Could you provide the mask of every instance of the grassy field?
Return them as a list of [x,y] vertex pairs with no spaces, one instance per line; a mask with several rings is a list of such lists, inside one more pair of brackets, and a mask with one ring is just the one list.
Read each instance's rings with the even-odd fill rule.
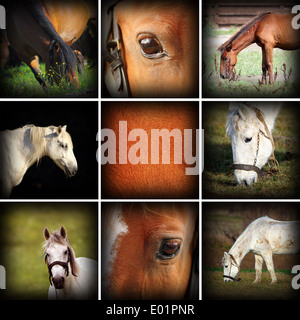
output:
[[248,253],[242,261],[240,275],[241,280],[237,282],[224,283],[223,278],[223,269],[221,262],[224,252],[228,252],[237,238],[253,220],[265,215],[278,220],[300,220],[299,207],[297,203],[281,203],[261,202],[257,203],[253,202],[248,203],[242,202],[228,203],[223,203],[205,202],[202,207],[202,273],[203,295],[203,299],[293,299],[299,297],[299,293],[291,287],[291,281],[294,275],[291,274],[291,270],[294,265],[300,264],[300,255],[274,255],[273,260],[278,280],[278,284],[270,284],[271,280],[270,275],[265,265],[263,267],[262,282],[258,284],[253,283],[255,278],[254,253]]
[[[80,89],[76,88],[66,81],[62,79],[59,85],[55,84],[51,86],[47,79],[46,81],[48,88],[47,92],[45,92],[35,78],[32,72],[26,64],[22,63],[20,66],[7,68],[1,73],[1,91],[0,93],[2,97],[39,97],[43,98],[50,97],[96,97],[98,88],[98,75],[97,67],[91,63],[85,66],[85,75],[78,75],[80,85]],[[45,72],[45,64],[41,63],[41,69],[44,74]]]
[[[273,58],[273,73],[276,80],[272,85],[261,85],[259,82],[262,76],[262,56],[261,49],[254,44],[251,48],[247,48],[239,53],[237,57],[237,63],[235,67],[235,76],[230,79],[221,79],[219,74],[220,66],[220,53],[217,49],[218,46],[212,47],[208,49],[204,47],[202,59],[203,95],[205,97],[261,97],[265,98],[288,97],[299,97],[299,50],[293,51],[287,51],[278,49],[274,49]],[[205,46],[207,40],[205,37],[202,44]],[[231,36],[229,34],[227,38]]]
[[298,137],[299,133],[298,124],[299,118],[297,110],[297,105],[290,103],[283,104],[275,124],[275,127],[272,134],[275,142],[275,156],[279,163],[280,167],[280,172],[268,177],[264,179],[260,178],[258,182],[249,187],[245,186],[236,186],[235,184],[232,166],[232,154],[230,138],[226,135],[225,131],[226,119],[228,111],[228,103],[213,103],[205,102],[203,106],[204,149],[204,168],[202,184],[204,198],[294,198],[299,196],[299,174],[298,170],[299,164],[299,144]]
[[51,232],[58,229],[62,224],[66,228],[69,241],[77,257],[84,256],[97,260],[97,206],[94,204],[78,203],[74,204],[66,203],[56,203],[52,204],[42,203],[12,203],[10,204],[1,204],[0,208],[1,212],[0,224],[1,228],[0,238],[1,248],[0,264],[4,266],[6,270],[6,290],[1,290],[2,298],[25,299],[47,299],[49,284],[47,267],[44,262],[42,245],[44,240],[43,229],[47,226]]

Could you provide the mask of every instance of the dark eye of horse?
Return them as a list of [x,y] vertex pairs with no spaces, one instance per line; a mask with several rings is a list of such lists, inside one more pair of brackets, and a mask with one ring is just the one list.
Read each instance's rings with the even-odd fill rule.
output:
[[179,252],[180,250],[181,240],[177,239],[166,239],[165,241],[164,239],[159,250],[157,253],[156,257],[161,260],[166,260],[174,258]]
[[245,138],[245,143],[247,143],[251,142],[252,138],[253,137],[249,138]]
[[141,52],[143,56],[149,59],[156,59],[166,55],[166,53],[163,49],[160,43],[157,38],[148,36],[150,37],[144,37],[143,39],[139,40],[140,48]]
[[226,61],[229,59],[226,57],[224,57],[223,60]]
[[67,249],[64,253],[66,256],[68,254],[68,250]]

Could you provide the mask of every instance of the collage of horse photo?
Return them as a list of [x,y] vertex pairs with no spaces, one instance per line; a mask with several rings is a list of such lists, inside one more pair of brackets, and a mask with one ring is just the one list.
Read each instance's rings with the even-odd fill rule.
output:
[[[300,138],[299,134],[300,112],[300,5],[290,0],[250,0],[249,4],[236,0],[2,0],[0,4],[0,300],[21,301],[74,300],[95,300],[89,306],[104,318],[123,316],[146,319],[159,316],[199,318],[201,311],[211,307],[211,301],[232,300],[298,300],[300,296],[300,187],[299,180]],[[81,305],[71,304],[70,310]]]

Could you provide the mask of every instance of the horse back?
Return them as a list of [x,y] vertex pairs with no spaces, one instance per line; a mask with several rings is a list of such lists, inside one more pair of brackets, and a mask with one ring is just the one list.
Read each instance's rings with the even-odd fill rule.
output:
[[296,16],[293,14],[271,13],[264,15],[262,19],[258,22],[256,31],[255,35],[259,42],[264,45],[270,45],[275,48],[278,48],[286,50],[295,50],[300,48],[300,29],[295,30],[292,26],[292,19]]
[[270,251],[274,254],[294,254],[300,252],[300,235],[299,231],[300,225],[300,221],[280,221],[271,219],[267,217],[262,217],[265,218],[258,221],[258,223],[254,225],[252,242],[253,246],[253,251]]

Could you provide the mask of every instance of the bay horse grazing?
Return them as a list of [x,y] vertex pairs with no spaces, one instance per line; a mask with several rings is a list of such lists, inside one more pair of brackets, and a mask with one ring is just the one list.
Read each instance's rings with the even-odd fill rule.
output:
[[260,169],[269,161],[274,161],[277,166],[278,164],[274,154],[275,146],[273,138],[271,133],[273,129],[276,118],[280,109],[280,104],[273,102],[268,103],[248,102],[246,103],[230,103],[226,127],[226,131],[231,139],[233,158],[234,177],[237,184],[249,186],[258,180],[258,176],[266,175],[266,173]]
[[48,293],[48,300],[80,300],[97,299],[98,282],[97,279],[98,270],[96,261],[85,257],[76,258],[75,253],[68,240],[65,228],[61,225],[61,229],[50,234],[48,228],[44,228],[44,237],[46,241],[43,246],[44,250],[45,262],[48,267],[50,287]]
[[104,34],[102,38],[106,42],[102,44],[106,62],[104,75],[106,87],[112,97],[128,96],[137,97],[193,97],[198,96],[199,85],[198,62],[199,58],[198,49],[199,38],[198,29],[198,6],[196,2],[181,0],[177,1],[167,0],[158,0],[152,1],[142,0],[122,0],[109,7],[105,12],[106,16],[101,19],[108,22],[103,27]]
[[199,299],[199,261],[198,232],[198,207],[191,203],[120,203],[116,204],[106,204],[102,209],[102,298],[108,299]]
[[295,14],[283,14],[267,12],[259,14],[252,20],[245,25],[228,40],[217,49],[221,51],[220,70],[220,74],[221,78],[226,79],[230,77],[233,69],[237,62],[237,57],[238,53],[253,43],[255,43],[262,48],[262,83],[267,84],[267,76],[269,76],[269,84],[273,83],[273,48],[279,48],[285,50],[295,50],[300,48],[300,29],[294,29],[292,26],[292,20],[295,16]]
[[26,172],[35,162],[39,162],[43,156],[49,156],[56,164],[60,168],[64,171],[67,177],[71,177],[75,175],[77,171],[77,162],[73,152],[73,145],[71,137],[66,130],[66,126],[60,127],[51,126],[47,127],[37,127],[33,125],[28,125],[14,130],[9,130],[0,132],[0,198],[9,198],[12,188],[20,184]]
[[40,1],[32,0],[34,1],[21,1],[16,5],[12,5],[7,7],[7,33],[8,39],[19,57],[23,61],[29,66],[37,80],[45,90],[47,87],[42,75],[37,55],[41,56],[46,65],[46,74],[52,82],[50,75],[57,84],[63,77],[71,82],[74,86],[79,87],[78,77],[76,73],[76,69],[77,59],[76,54],[69,46],[79,39],[84,30],[91,15],[91,11],[88,4],[84,1],[77,0],[73,1],[44,0]]
[[256,277],[254,281],[256,283],[260,282],[261,280],[263,261],[265,261],[268,270],[271,276],[272,284],[277,282],[273,260],[273,254],[297,254],[300,250],[300,221],[280,221],[272,219],[266,216],[257,219],[252,222],[238,238],[227,254],[226,251],[222,260],[222,264],[224,268],[224,273],[223,277],[225,282],[230,281],[238,281],[237,277],[240,271],[240,266],[243,259],[246,254],[251,251],[255,254],[255,261]]

